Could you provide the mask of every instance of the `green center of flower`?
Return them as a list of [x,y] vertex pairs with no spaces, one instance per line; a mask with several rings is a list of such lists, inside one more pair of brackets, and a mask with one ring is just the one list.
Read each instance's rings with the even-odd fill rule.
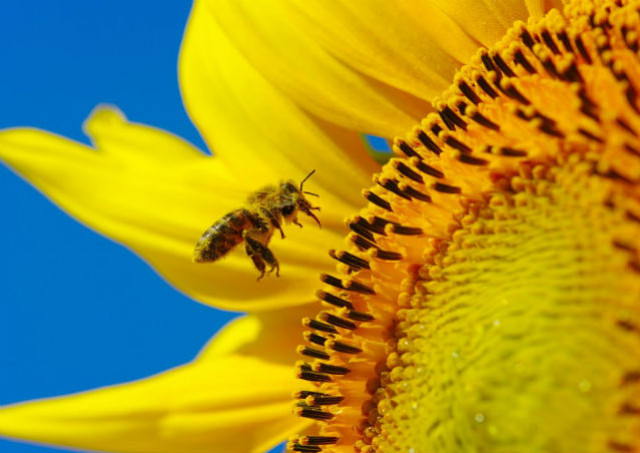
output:
[[[609,240],[623,221],[603,204],[599,181],[580,174],[579,166],[555,174],[553,180],[523,181],[523,188],[537,187],[539,191],[493,196],[486,207],[467,217],[468,225],[457,231],[447,249],[437,256],[434,264],[424,268],[409,308],[398,312],[400,338],[377,405],[376,438],[372,444],[381,452],[525,451],[530,452],[596,452],[605,450],[634,451],[639,441],[631,435],[640,413],[639,386],[633,379],[640,371],[638,333],[628,327],[633,311],[637,311],[638,281],[626,278],[628,257],[623,244],[612,248]],[[590,215],[582,215],[586,206]]]

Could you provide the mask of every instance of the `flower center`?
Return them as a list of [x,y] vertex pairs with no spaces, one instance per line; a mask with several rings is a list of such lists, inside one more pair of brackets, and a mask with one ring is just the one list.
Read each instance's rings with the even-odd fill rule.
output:
[[481,49],[472,63],[460,70],[452,87],[433,103],[438,112],[430,115],[403,140],[394,141],[397,154],[374,178],[376,186],[363,192],[370,205],[347,223],[351,230],[349,251],[330,252],[339,263],[337,276],[321,276],[327,287],[317,294],[327,308],[314,319],[304,319],[306,343],[298,348],[304,359],[298,365],[299,378],[312,382],[310,390],[297,393],[297,414],[319,421],[313,430],[290,441],[289,450],[301,452],[422,453],[433,451],[631,452],[640,450],[640,228],[640,81],[639,47],[640,2],[574,1],[562,13],[552,10],[541,21],[516,24],[492,50]]

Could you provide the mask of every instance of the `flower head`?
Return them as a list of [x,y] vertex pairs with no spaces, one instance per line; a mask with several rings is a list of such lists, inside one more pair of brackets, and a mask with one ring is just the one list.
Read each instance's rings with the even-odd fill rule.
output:
[[[299,452],[556,451],[637,451],[640,447],[640,314],[638,297],[640,282],[638,181],[640,177],[638,77],[639,2],[572,1],[561,11],[537,2],[398,4],[380,16],[372,2],[308,6],[197,2],[181,54],[182,93],[192,117],[218,155],[206,158],[185,147],[157,163],[144,154],[119,155],[113,131],[120,131],[128,149],[169,148],[177,139],[127,121],[115,111],[99,110],[86,125],[97,148],[107,151],[97,157],[60,138],[33,131],[6,131],[0,138],[0,155],[66,208],[137,250],[178,286],[199,299],[221,307],[248,309],[253,315],[226,328],[194,364],[142,382],[64,399],[7,408],[0,415],[0,431],[14,436],[115,451],[258,451],[291,433],[290,450]],[[203,193],[232,193],[249,183],[257,186],[274,174],[301,179],[310,168],[317,168],[326,230],[310,236],[301,231],[281,244],[282,279],[268,279],[256,287],[248,259],[238,256],[211,268],[196,267],[184,259],[205,222],[202,218]],[[79,169],[92,170],[90,184],[106,174],[123,187],[121,207],[106,216],[101,207],[91,209],[74,186]],[[361,192],[369,204],[356,215],[357,195],[375,166],[358,137],[358,131],[401,137],[393,142],[396,155],[373,176],[374,186]],[[119,177],[125,171],[139,172],[142,158],[146,180],[166,199],[154,198]],[[128,206],[142,192],[146,211],[132,223]],[[297,419],[286,416],[284,392],[294,391]],[[297,382],[285,364],[298,341]],[[323,308],[311,302],[316,271],[326,286],[315,293]],[[349,230],[345,250],[337,249],[344,216]],[[326,248],[339,265],[332,273],[324,259]],[[425,99],[430,99],[435,112],[425,116]],[[278,125],[297,125],[285,137]],[[136,233],[155,225],[149,238]],[[233,196],[218,201],[233,209]],[[176,224],[163,223],[167,211]]]

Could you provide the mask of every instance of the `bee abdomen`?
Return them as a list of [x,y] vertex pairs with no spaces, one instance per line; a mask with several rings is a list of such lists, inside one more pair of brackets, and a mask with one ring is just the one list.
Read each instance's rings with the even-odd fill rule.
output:
[[204,233],[195,246],[193,257],[194,262],[213,262],[223,257],[232,249],[243,241],[242,232],[249,225],[248,212],[244,210],[238,210],[229,213],[217,221],[208,229]]

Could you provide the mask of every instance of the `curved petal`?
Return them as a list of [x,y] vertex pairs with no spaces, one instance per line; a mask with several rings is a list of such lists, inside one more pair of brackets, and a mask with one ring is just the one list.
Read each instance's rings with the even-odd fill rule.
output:
[[[291,119],[295,121],[289,130],[312,131],[319,128],[297,127],[305,116],[293,102],[317,117],[355,131],[372,133],[381,136],[393,136],[409,129],[428,110],[425,103],[401,91],[354,71],[330,55],[275,8],[271,9],[267,2],[251,2],[250,5],[238,2],[212,2],[204,0],[195,3],[187,28],[182,49],[180,66],[181,84],[187,109],[210,142],[218,151],[220,138],[213,135],[226,132],[219,124],[241,129],[241,134],[234,133],[234,139],[244,136],[250,140],[254,126],[260,131],[277,123],[281,126]],[[276,137],[274,132],[264,135],[278,141],[283,150],[289,142],[297,153],[308,152],[294,146],[307,144],[285,136]],[[240,115],[240,123],[224,115]],[[215,130],[206,131],[207,127],[217,126]],[[253,141],[252,146],[264,146]]]
[[246,318],[235,321],[218,336],[198,359],[192,363],[143,380],[69,396],[13,405],[0,409],[0,435],[45,443],[92,450],[119,452],[193,453],[219,451],[230,453],[261,453],[284,439],[290,434],[304,430],[308,423],[292,415],[290,395],[299,385],[290,366],[272,362],[256,355],[248,355],[240,350],[264,339],[264,327],[258,318]]
[[[474,39],[484,46],[491,46],[500,39],[516,20],[527,21],[530,9],[533,13],[537,8],[535,1],[517,0],[505,0],[501,1],[489,0],[434,0],[433,3],[454,21]],[[543,3],[543,0],[539,0],[538,3]]]
[[[257,272],[240,250],[232,252],[229,257],[212,265],[192,264],[191,259],[194,244],[208,226],[228,212],[240,208],[246,195],[257,186],[248,188],[231,178],[232,174],[219,159],[202,154],[171,134],[142,125],[126,122],[119,113],[100,110],[86,125],[98,150],[77,143],[46,132],[30,129],[13,129],[0,132],[0,158],[42,191],[65,210],[98,231],[130,247],[144,257],[174,285],[201,301],[233,310],[252,310],[306,303],[311,300],[318,272],[325,271],[332,266],[326,256],[326,249],[338,245],[344,232],[342,218],[352,209],[349,204],[309,183],[321,196],[317,203],[324,208],[322,214],[323,230],[307,223],[307,228],[285,227],[287,240],[273,239],[273,249],[282,266],[283,278],[266,278],[256,283]],[[173,148],[177,151],[175,156],[165,157]]]
[[[291,0],[285,2],[272,0],[270,9],[278,10],[285,20],[297,26],[298,32],[306,35],[346,65],[377,80],[427,101],[448,87],[457,68],[463,63],[467,62],[477,49],[477,43],[466,34],[456,23],[430,2],[419,0],[405,0],[390,2],[383,0],[363,0],[331,1],[313,0],[302,3]],[[267,20],[262,16],[256,16],[252,21]],[[238,8],[242,8],[238,1],[233,3]],[[245,4],[246,12],[250,13],[250,8]],[[315,74],[306,74],[311,78]]]

